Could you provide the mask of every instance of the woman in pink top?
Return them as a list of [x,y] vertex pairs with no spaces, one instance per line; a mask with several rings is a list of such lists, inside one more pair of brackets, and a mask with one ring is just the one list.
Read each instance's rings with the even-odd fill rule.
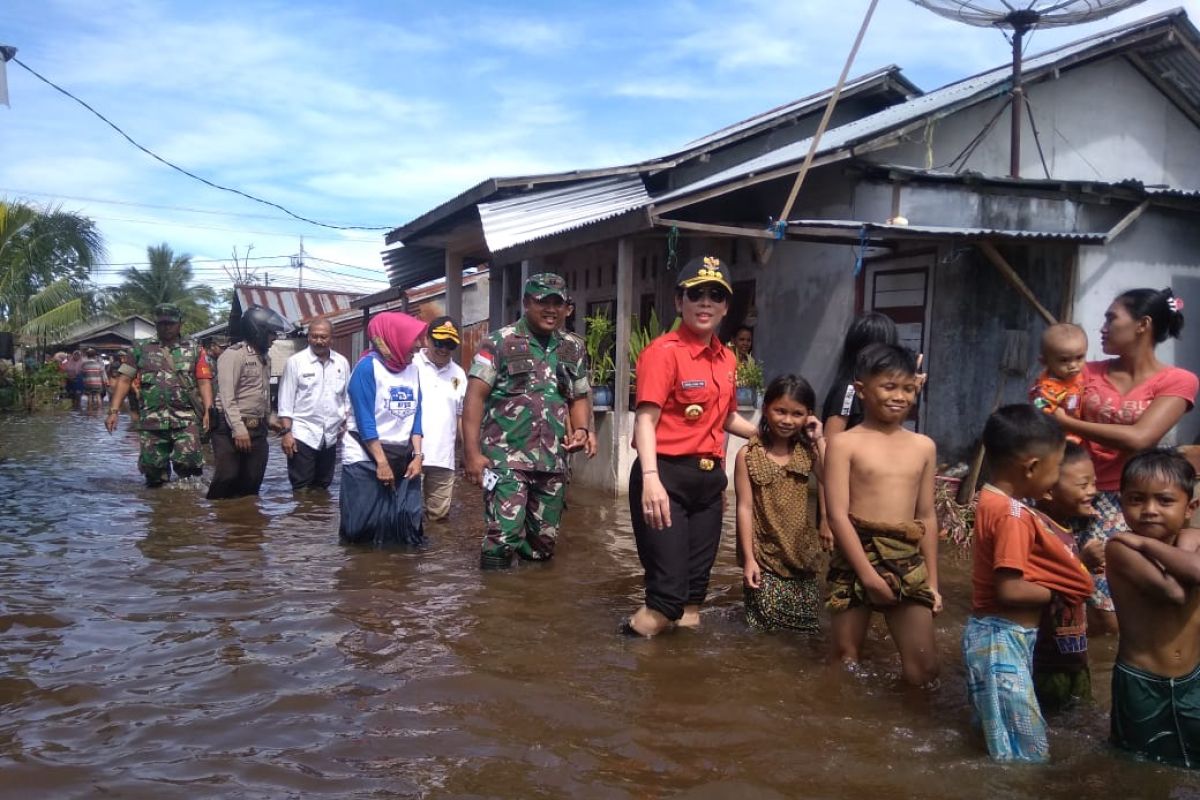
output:
[[[1167,290],[1137,289],[1120,294],[1107,309],[1101,335],[1103,353],[1117,357],[1084,365],[1084,389],[1081,419],[1073,419],[1060,409],[1054,415],[1065,430],[1084,439],[1096,469],[1098,494],[1093,503],[1097,515],[1076,534],[1081,553],[1090,542],[1104,542],[1118,531],[1127,530],[1118,498],[1119,479],[1126,460],[1134,453],[1157,446],[1162,439],[1194,405],[1198,389],[1197,375],[1157,360],[1154,348],[1169,337],[1179,338],[1183,325],[1183,301]],[[1089,613],[1089,633],[1116,633],[1116,622],[1107,582],[1101,574],[1096,576],[1096,592],[1088,603],[1096,613]]]

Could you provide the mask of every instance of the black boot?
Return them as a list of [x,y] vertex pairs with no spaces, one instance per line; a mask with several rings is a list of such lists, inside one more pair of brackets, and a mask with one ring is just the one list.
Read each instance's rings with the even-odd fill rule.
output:
[[486,570],[509,569],[512,565],[512,557],[511,553],[499,554],[483,552],[480,559],[480,569]]

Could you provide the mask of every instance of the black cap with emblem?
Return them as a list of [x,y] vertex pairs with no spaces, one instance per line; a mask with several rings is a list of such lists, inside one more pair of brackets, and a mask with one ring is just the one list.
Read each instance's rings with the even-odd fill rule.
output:
[[721,260],[713,256],[700,256],[689,261],[680,271],[676,286],[680,289],[684,289],[708,283],[715,283],[722,286],[731,293],[733,292],[730,270]]

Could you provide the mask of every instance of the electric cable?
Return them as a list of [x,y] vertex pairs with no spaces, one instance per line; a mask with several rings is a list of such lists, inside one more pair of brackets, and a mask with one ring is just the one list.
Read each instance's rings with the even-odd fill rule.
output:
[[393,226],[377,226],[335,225],[314,220],[295,213],[280,204],[261,198],[235,188],[225,186],[209,180],[187,170],[160,156],[135,140],[121,128],[86,102],[42,75],[30,67],[14,55],[11,60],[44,83],[82,106],[110,127],[135,147],[166,166],[209,187],[237,195],[250,200],[276,209],[297,220],[319,227],[338,230],[373,230],[382,231],[391,230]]

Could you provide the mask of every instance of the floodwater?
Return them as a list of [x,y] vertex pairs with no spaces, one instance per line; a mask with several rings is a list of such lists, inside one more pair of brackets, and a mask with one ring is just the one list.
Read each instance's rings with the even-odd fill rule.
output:
[[241,797],[621,798],[1200,797],[1200,776],[1119,756],[1105,745],[1112,641],[1093,644],[1096,707],[1053,720],[1051,766],[1007,767],[990,764],[970,730],[957,644],[969,595],[965,564],[945,555],[942,565],[948,609],[937,621],[944,676],[940,690],[926,694],[902,690],[882,625],[872,635],[873,663],[858,676],[825,665],[826,641],[750,633],[744,623],[729,522],[702,628],[646,641],[620,637],[617,624],[640,602],[640,576],[624,502],[572,490],[556,561],[499,574],[478,571],[479,493],[460,491],[450,524],[432,526],[423,552],[379,552],[338,546],[335,498],[293,498],[276,446],[261,498],[209,503],[198,484],[145,490],[136,471],[134,434],[105,434],[101,418],[67,412],[0,421],[0,796],[162,798]]

